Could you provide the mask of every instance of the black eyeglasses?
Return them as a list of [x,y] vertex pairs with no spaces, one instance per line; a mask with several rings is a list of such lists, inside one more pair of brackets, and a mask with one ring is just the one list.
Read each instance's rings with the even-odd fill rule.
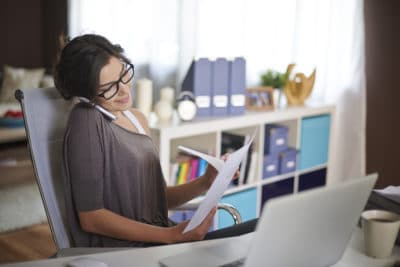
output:
[[109,85],[109,87],[101,91],[103,92],[99,94],[96,96],[102,97],[107,100],[108,100],[114,97],[119,91],[119,85],[120,83],[127,84],[133,79],[134,75],[134,65],[130,63],[124,63],[124,70],[121,76],[120,77],[117,81],[110,82],[106,84],[100,85],[102,86]]

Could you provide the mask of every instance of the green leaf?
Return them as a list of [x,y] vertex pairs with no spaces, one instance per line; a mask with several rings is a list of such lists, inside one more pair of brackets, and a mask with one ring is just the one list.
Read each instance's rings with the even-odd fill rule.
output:
[[268,69],[267,71],[261,74],[261,85],[264,86],[271,86],[274,88],[276,88],[283,89],[283,88],[286,84],[287,78],[288,78],[286,73],[282,73]]

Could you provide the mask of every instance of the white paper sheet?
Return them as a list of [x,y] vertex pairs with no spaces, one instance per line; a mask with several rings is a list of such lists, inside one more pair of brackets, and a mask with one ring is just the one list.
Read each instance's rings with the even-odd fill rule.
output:
[[218,171],[221,169],[224,163],[225,162],[221,159],[208,155],[192,149],[182,146],[178,146],[178,149],[183,151],[187,153],[201,158],[205,160],[210,164]]
[[379,189],[373,190],[376,192],[396,202],[400,204],[400,186],[389,186],[383,189]]
[[[191,220],[183,232],[183,234],[195,228],[200,225],[211,210],[211,209],[217,205],[224,192],[227,188],[231,181],[240,164],[247,153],[253,138],[252,138],[249,143],[245,145],[230,155],[226,161],[222,161],[222,165],[218,166],[221,162],[215,161],[216,158],[206,155],[208,157],[204,160],[211,159],[210,164],[212,164],[219,172],[201,204],[199,206]],[[200,154],[196,153],[196,155],[203,158],[200,152]],[[216,164],[217,166],[213,165]]]

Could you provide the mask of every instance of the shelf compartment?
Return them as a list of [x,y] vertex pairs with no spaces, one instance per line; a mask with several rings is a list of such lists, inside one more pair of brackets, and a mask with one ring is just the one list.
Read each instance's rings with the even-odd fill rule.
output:
[[174,162],[179,152],[178,146],[184,146],[195,150],[215,156],[217,151],[217,132],[212,132],[212,133],[193,136],[182,138],[172,139],[170,149],[171,149],[170,158],[170,162]]
[[[225,153],[231,153],[235,151],[241,147],[247,142],[254,136],[253,143],[247,157],[250,157],[248,161],[246,157],[246,162],[244,166],[245,169],[240,169],[240,177],[237,182],[243,184],[250,184],[254,183],[258,181],[260,176],[259,164],[260,160],[260,151],[263,151],[260,148],[260,128],[257,126],[250,127],[245,127],[232,129],[221,132],[221,144],[220,149],[221,155]],[[247,179],[243,176],[247,173]],[[247,171],[244,170],[247,169]]]
[[[266,126],[267,128],[270,124],[271,125],[283,126],[287,128],[287,137],[286,144],[288,148],[298,148],[298,124],[299,124],[297,119],[293,119],[295,120],[291,120],[283,121],[271,124],[267,123],[264,127],[264,131],[266,131]],[[269,155],[268,150],[266,146],[267,142],[268,135],[264,132],[264,143],[263,147],[264,149],[263,154],[267,155],[268,153]]]
[[299,186],[298,188],[299,192],[302,191],[311,189],[323,186],[326,184],[326,178],[327,170],[328,169],[324,168],[322,169],[313,171],[313,172],[306,173],[299,176]]
[[295,193],[294,192],[294,177],[289,177],[289,178],[275,182],[267,184],[262,185],[261,208],[261,212],[265,203],[269,200],[273,198],[282,196]]

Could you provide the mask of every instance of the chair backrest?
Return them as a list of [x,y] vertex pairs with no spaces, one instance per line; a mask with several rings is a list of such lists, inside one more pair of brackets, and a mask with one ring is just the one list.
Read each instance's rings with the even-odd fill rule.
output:
[[71,241],[69,233],[66,226],[65,205],[62,176],[63,160],[63,142],[65,130],[70,111],[73,105],[72,101],[65,101],[60,95],[55,88],[41,89],[37,89],[17,90],[15,94],[21,105],[25,123],[25,127],[32,161],[37,182],[41,195],[43,203],[54,240],[58,249],[67,248],[71,247]]

